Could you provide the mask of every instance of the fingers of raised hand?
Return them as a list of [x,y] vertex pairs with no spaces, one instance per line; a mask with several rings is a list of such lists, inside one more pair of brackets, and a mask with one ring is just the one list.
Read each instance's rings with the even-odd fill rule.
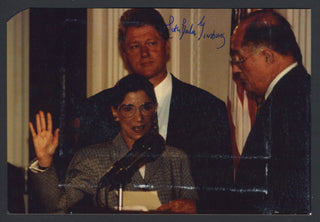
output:
[[48,112],[47,115],[47,128],[49,132],[52,132],[52,117],[50,112]]
[[30,121],[29,123],[29,127],[32,137],[35,137],[36,136],[36,132],[35,131],[32,123]]
[[40,133],[41,131],[40,116],[41,115],[37,113],[36,116],[36,127],[37,133]]
[[[35,133],[40,134],[41,132],[48,131],[50,134],[52,131],[52,118],[51,113],[48,112],[47,115],[47,124],[46,121],[45,115],[43,111],[38,111],[40,112],[36,114],[36,128],[37,132]],[[29,124],[30,130],[32,134],[34,137],[34,134],[32,132],[35,132],[32,124]],[[32,130],[33,128],[33,131]]]
[[53,142],[52,142],[55,147],[58,146],[59,140],[59,128],[55,130],[53,138]]
[[43,111],[41,111],[39,112],[40,116],[40,119],[41,131],[46,131],[47,127],[46,129],[46,121],[45,116]]
[[45,115],[43,111],[38,111],[40,112],[36,114],[36,131],[34,127],[34,126],[30,121],[29,126],[30,130],[33,140],[33,142],[36,153],[40,166],[46,167],[50,166],[50,165],[52,161],[52,157],[58,145],[59,141],[59,129],[56,129],[53,136],[52,129],[52,118],[51,113],[47,113],[45,117]]

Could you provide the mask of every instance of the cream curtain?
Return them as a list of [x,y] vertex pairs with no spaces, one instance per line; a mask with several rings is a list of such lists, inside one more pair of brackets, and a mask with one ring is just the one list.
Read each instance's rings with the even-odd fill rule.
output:
[[307,70],[310,75],[311,73],[311,34],[312,36],[311,29],[311,9],[287,9],[285,15],[284,15],[292,26],[292,28],[295,34],[298,43],[300,47],[303,58],[303,63]]
[[25,10],[12,18],[7,23],[7,158],[8,162],[20,167],[27,167],[29,160],[29,154],[28,139],[29,133],[28,129],[29,113],[29,10]]
[[117,81],[127,73],[124,68],[123,62],[119,53],[118,46],[117,31],[119,19],[125,9],[88,9],[87,12],[87,97],[96,94],[104,89],[112,87]]

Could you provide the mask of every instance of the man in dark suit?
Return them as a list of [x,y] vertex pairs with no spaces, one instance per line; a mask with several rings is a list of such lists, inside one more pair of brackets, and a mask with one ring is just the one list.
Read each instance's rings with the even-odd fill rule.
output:
[[25,213],[24,196],[25,190],[24,169],[16,166],[9,163],[7,163],[8,181],[8,212],[11,213]]
[[231,42],[231,51],[233,74],[238,76],[246,90],[257,97],[262,101],[255,120],[244,147],[235,177],[236,192],[234,199],[236,204],[234,212],[241,213],[257,213],[272,214],[276,213],[287,214],[303,214],[310,213],[310,99],[310,77],[302,65],[301,53],[289,23],[280,15],[273,11],[267,10],[262,10],[250,14],[245,20],[241,21],[238,27],[234,31]]
[[[168,28],[159,12],[153,9],[132,9],[125,12],[120,19],[119,32],[119,44],[122,57],[126,67],[130,73],[137,73],[146,77],[154,85],[158,104],[158,114],[159,132],[165,139],[167,144],[184,150],[190,158],[192,174],[199,193],[198,213],[222,213],[226,206],[226,193],[233,184],[233,168],[231,143],[226,108],[223,102],[209,93],[196,87],[182,82],[167,72],[166,64],[170,56],[170,45]],[[88,99],[82,113],[80,124],[80,145],[83,146],[111,140],[116,136],[120,128],[114,120],[110,110],[110,99],[113,92],[112,88],[103,91]]]

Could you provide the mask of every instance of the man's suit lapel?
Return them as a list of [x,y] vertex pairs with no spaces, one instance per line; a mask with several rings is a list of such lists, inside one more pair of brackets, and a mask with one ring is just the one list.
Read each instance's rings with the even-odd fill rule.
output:
[[236,173],[236,184],[243,186],[247,188],[260,188],[265,187],[267,182],[265,175],[267,169],[266,168],[271,157],[271,132],[265,132],[270,129],[271,119],[271,114],[270,110],[271,104],[271,98],[268,98],[260,108],[258,112],[251,130],[247,138],[244,148]]
[[[268,118],[270,118],[270,108],[271,100],[269,99],[263,103],[258,111],[256,116],[255,121],[249,134],[244,149],[243,155],[245,156],[260,155],[265,153],[265,149],[263,148],[262,147],[263,141],[268,139],[261,132],[265,131],[268,127],[267,125],[268,121],[272,121]],[[249,144],[255,144],[258,146],[253,146]]]

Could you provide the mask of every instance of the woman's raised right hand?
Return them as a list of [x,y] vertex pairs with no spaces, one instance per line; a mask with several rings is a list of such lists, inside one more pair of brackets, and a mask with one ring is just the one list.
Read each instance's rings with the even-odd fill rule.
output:
[[43,111],[38,111],[40,112],[36,114],[36,132],[32,124],[33,123],[29,122],[29,126],[30,130],[32,136],[36,154],[38,161],[39,166],[42,167],[48,167],[52,164],[53,156],[58,145],[59,141],[59,129],[58,127],[55,131],[53,135],[52,132],[52,118],[51,113],[47,112],[47,125],[46,123],[46,119]]

